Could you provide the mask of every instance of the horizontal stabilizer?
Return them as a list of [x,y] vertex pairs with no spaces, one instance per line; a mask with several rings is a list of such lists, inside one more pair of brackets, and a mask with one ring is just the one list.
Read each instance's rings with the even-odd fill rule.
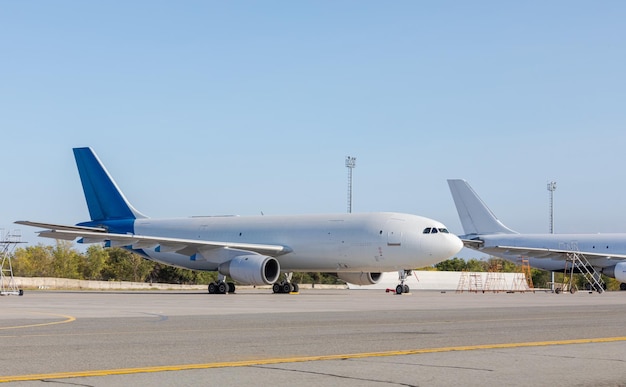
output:
[[56,230],[79,231],[104,232],[108,231],[105,228],[95,227],[78,226],[72,225],[63,225],[47,223],[26,221],[16,221],[13,223],[24,225],[42,228],[52,229]]

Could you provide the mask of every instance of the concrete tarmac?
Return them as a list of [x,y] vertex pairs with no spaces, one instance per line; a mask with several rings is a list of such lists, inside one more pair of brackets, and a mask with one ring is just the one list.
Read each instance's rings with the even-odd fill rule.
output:
[[27,291],[24,296],[0,297],[0,381],[12,386],[65,385],[100,386],[156,385],[189,386],[203,385],[232,386],[294,385],[301,386],[502,386],[542,385],[563,386],[626,386],[626,292],[561,294],[544,293],[464,293],[425,291],[399,296],[379,290],[307,290],[295,295],[274,295],[265,290],[244,289],[233,295],[209,295],[203,292],[83,292]]

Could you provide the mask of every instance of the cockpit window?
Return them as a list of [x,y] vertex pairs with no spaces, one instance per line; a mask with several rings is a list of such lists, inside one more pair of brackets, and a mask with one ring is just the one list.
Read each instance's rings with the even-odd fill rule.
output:
[[423,230],[424,235],[425,234],[446,233],[449,233],[449,231],[445,228],[428,227]]

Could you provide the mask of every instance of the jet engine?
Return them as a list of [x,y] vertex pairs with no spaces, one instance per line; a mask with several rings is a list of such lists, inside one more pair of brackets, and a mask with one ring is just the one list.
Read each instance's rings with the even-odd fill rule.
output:
[[604,268],[602,271],[602,273],[610,277],[612,277],[619,281],[623,283],[626,283],[626,262],[620,262],[615,265],[616,266]]
[[241,283],[251,285],[270,285],[277,281],[280,274],[280,266],[278,261],[273,257],[251,254],[238,256],[229,261],[223,263],[219,265],[218,269],[221,274],[229,276],[234,280]]
[[370,285],[378,283],[382,277],[382,273],[358,272],[340,272],[336,274],[338,278],[348,283],[358,285]]

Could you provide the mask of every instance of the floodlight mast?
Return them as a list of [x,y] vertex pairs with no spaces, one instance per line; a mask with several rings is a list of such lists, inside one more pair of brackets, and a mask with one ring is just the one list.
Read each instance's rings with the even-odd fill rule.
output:
[[348,168],[348,201],[347,212],[350,213],[352,212],[352,172],[355,167],[356,158],[354,157],[346,156],[345,166]]
[[553,234],[554,232],[554,207],[553,203],[554,199],[554,192],[556,189],[556,181],[552,181],[547,184],[547,188],[550,193],[550,204],[549,208],[550,212],[550,233]]
[[[556,189],[556,181],[552,181],[547,184],[547,188],[550,194],[550,203],[549,207],[550,213],[550,234],[554,234],[554,208],[553,204],[554,198],[554,192]],[[551,290],[554,291],[555,289],[554,282],[555,284],[555,278],[554,271],[551,271]]]

